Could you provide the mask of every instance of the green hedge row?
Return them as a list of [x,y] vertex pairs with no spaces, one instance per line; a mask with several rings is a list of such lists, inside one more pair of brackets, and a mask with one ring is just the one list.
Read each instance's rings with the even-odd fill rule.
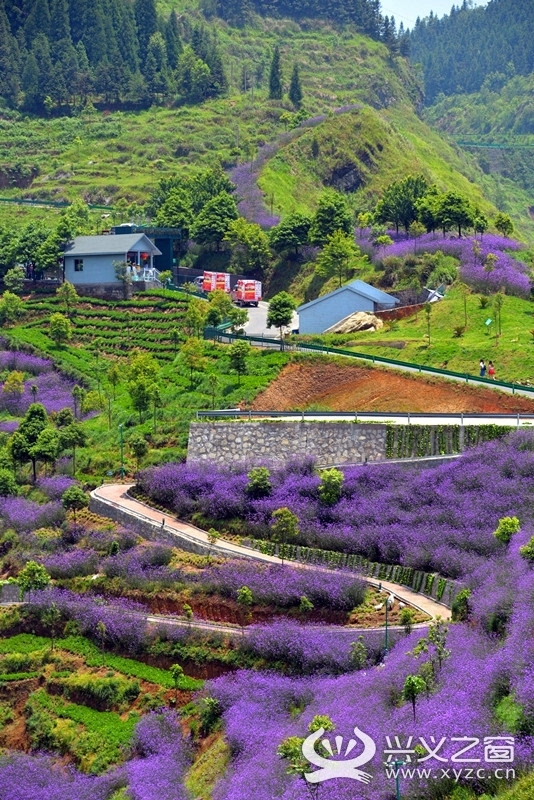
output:
[[364,556],[295,545],[281,545],[265,540],[247,540],[247,545],[259,551],[264,554],[282,556],[288,560],[293,560],[333,568],[342,568],[356,571],[378,580],[390,581],[407,587],[418,593],[430,596],[443,603],[450,608],[459,587],[454,581],[429,573],[406,566],[369,561]]
[[450,455],[460,453],[463,449],[505,436],[514,428],[493,424],[468,426],[450,425],[429,426],[425,425],[388,425],[386,432],[386,459],[414,458],[444,455]]

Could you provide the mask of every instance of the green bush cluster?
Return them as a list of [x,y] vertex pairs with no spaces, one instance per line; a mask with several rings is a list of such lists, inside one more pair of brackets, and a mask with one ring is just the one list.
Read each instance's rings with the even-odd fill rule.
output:
[[508,544],[514,534],[518,532],[520,528],[520,523],[518,518],[514,516],[515,517],[504,517],[499,520],[497,528],[494,532],[494,535],[497,540],[504,544]]
[[122,760],[132,737],[134,727],[139,718],[137,714],[131,713],[125,721],[115,712],[100,712],[84,706],[68,702],[61,698],[49,696],[43,688],[31,694],[25,706],[26,725],[32,746],[36,749],[55,750],[72,756],[79,768],[86,772],[101,773],[113,764]]
[[47,683],[47,688],[53,690],[56,694],[59,690],[66,699],[72,698],[95,709],[108,710],[116,709],[135,700],[140,693],[140,686],[137,680],[128,680],[119,676],[104,677],[88,673],[78,672],[65,677],[55,675],[51,677]]

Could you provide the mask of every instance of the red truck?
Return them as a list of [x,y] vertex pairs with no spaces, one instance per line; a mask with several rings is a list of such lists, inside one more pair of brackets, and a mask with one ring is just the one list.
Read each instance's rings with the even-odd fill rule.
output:
[[210,271],[204,271],[202,282],[202,290],[205,292],[209,292],[217,290],[222,290],[230,294],[230,273],[222,273]]
[[260,281],[245,279],[237,280],[237,284],[231,293],[232,300],[239,306],[252,306],[257,307],[262,295],[262,285]]

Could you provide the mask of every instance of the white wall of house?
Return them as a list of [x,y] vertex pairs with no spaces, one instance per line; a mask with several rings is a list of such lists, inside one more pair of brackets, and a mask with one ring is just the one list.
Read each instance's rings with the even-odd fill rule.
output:
[[[114,262],[125,260],[118,255],[78,256],[70,256],[66,255],[64,260],[65,280],[73,284],[86,284],[117,283],[115,272]],[[79,268],[83,265],[82,269]]]
[[373,313],[376,307],[372,300],[347,289],[345,292],[334,293],[318,299],[320,301],[307,308],[299,308],[299,332],[302,334],[321,333],[348,315],[357,311],[367,311]]

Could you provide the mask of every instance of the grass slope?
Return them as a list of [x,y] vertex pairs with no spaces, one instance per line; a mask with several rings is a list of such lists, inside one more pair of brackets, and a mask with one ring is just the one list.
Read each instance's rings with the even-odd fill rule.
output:
[[[188,301],[186,294],[170,292],[155,292],[139,295],[132,301],[114,302],[82,300],[73,314],[74,340],[68,345],[57,347],[48,335],[48,320],[51,312],[61,309],[55,298],[30,300],[27,305],[27,315],[21,324],[5,332],[13,344],[30,346],[52,359],[58,367],[75,374],[93,391],[93,408],[104,412],[84,422],[89,438],[89,446],[80,450],[77,461],[81,474],[102,477],[106,472],[117,470],[119,449],[118,425],[124,425],[126,469],[133,473],[137,465],[128,447],[128,439],[134,429],[145,434],[150,448],[144,464],[183,458],[187,444],[189,422],[197,408],[232,407],[250,400],[270,382],[290,357],[284,353],[251,349],[246,359],[246,373],[239,376],[231,369],[227,347],[209,342],[202,344],[202,358],[192,374],[179,353],[180,343],[184,342],[183,317]],[[152,408],[140,416],[133,411],[125,373],[128,358],[135,349],[150,353],[160,365],[158,383],[163,403],[156,413],[155,423]],[[121,380],[115,391],[107,384],[106,373],[114,362],[121,368]],[[176,349],[169,336],[173,327],[179,331],[179,342]],[[209,377],[216,375],[215,385],[210,385]]]
[[506,381],[534,381],[534,338],[531,332],[534,320],[534,311],[531,302],[506,295],[501,311],[501,336],[497,336],[495,320],[489,326],[485,324],[487,319],[494,320],[495,314],[491,306],[481,309],[479,296],[475,294],[467,296],[467,330],[459,338],[455,334],[455,328],[464,326],[464,301],[459,290],[453,287],[442,302],[432,304],[430,320],[430,346],[428,340],[427,316],[423,311],[388,325],[375,333],[364,332],[340,335],[330,335],[316,338],[329,343],[392,359],[477,375],[480,358],[493,361],[496,367],[496,378]]

